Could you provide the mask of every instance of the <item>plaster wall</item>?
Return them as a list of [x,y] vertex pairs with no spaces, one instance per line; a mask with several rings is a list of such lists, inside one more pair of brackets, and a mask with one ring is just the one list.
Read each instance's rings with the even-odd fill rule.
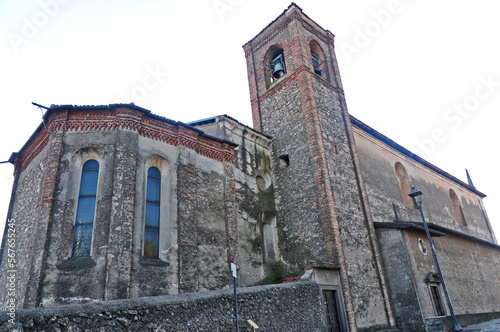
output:
[[[451,236],[433,236],[433,241],[449,294],[456,314],[473,314],[499,311],[498,300],[500,296],[499,278],[500,272],[498,260],[500,249],[496,244],[494,235],[489,230],[488,221],[482,211],[481,197],[477,194],[461,185],[423,166],[407,156],[379,141],[359,128],[355,128],[354,132],[360,158],[361,169],[369,199],[370,211],[375,222],[409,221],[421,222],[421,216],[416,208],[405,206],[395,169],[396,162],[403,164],[410,178],[411,184],[423,192],[423,210],[427,222],[441,226],[452,231],[463,233],[463,237]],[[400,327],[404,320],[411,320],[413,315],[411,310],[418,310],[422,317],[431,317],[436,315],[428,283],[424,280],[427,273],[437,273],[426,235],[421,231],[378,227],[377,234],[385,270],[388,276],[391,298]],[[461,225],[455,215],[449,193],[450,188],[454,190],[460,199],[467,225]],[[404,298],[413,284],[415,296],[413,300]],[[424,255],[419,247],[419,238],[428,254]],[[471,236],[489,242],[489,245],[467,237]],[[447,311],[444,294],[440,288],[443,304]]]
[[[136,190],[138,198],[135,202],[133,241],[132,274],[131,279],[131,297],[153,296],[178,293],[179,284],[178,275],[178,238],[177,209],[178,205],[177,194],[177,172],[179,148],[162,142],[139,136],[138,143],[138,148],[136,182]],[[157,167],[160,171],[161,175],[160,210],[159,259],[149,259],[143,257],[143,246],[145,211],[145,195],[147,188],[147,173],[150,167]]]
[[421,282],[423,279],[415,281],[412,272],[410,257],[406,253],[405,236],[404,232],[399,230],[378,228],[377,233],[383,266],[387,274],[387,286],[389,290],[389,296],[395,316],[397,327],[402,331],[422,331],[425,327],[419,300],[419,294],[416,288],[416,282]]
[[[105,298],[106,277],[108,266],[109,242],[110,224],[113,201],[113,182],[115,178],[115,152],[116,132],[107,132],[85,133],[67,133],[65,137],[61,163],[57,194],[54,203],[54,210],[52,226],[50,231],[41,297],[41,302],[45,305],[73,303]],[[99,171],[91,257],[79,258],[72,258],[73,231],[75,222],[82,167],[88,159],[96,159],[99,163]]]
[[[395,170],[395,162],[400,162],[405,168],[411,180],[411,185],[423,192],[423,201],[422,205],[427,222],[432,223],[492,242],[496,242],[489,227],[489,222],[483,210],[480,196],[455,182],[425,167],[408,157],[379,141],[360,129],[355,127],[354,131],[356,143],[360,157],[360,163],[369,198],[372,217],[375,222],[388,222],[396,220],[421,222],[421,219],[417,209],[405,206]],[[467,225],[461,225],[458,221],[448,192],[451,188],[459,198],[465,217]]]
[[198,155],[192,150],[181,148],[179,152],[179,164],[177,168],[178,176],[178,198],[179,274],[179,292],[190,292],[226,288],[229,284],[229,266],[227,225],[228,219],[226,214],[225,189],[225,181],[232,181],[231,175],[226,178],[224,164]]
[[[473,314],[491,312],[500,312],[500,261],[500,248],[489,246],[455,237],[433,237],[433,241],[450,299],[456,314]],[[422,317],[431,317],[436,315],[428,284],[423,280],[429,272],[437,273],[429,246],[424,234],[405,232],[406,251],[410,261],[412,273],[422,312]],[[427,255],[423,255],[418,247],[418,238],[423,240],[427,249]],[[444,295],[440,286],[441,295],[446,312],[449,314]]]

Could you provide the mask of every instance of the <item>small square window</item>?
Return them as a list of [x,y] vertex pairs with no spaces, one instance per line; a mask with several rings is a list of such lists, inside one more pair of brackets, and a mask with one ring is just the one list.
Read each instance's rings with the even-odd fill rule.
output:
[[287,155],[283,155],[279,157],[279,165],[281,168],[285,168],[289,167],[290,163],[289,156]]

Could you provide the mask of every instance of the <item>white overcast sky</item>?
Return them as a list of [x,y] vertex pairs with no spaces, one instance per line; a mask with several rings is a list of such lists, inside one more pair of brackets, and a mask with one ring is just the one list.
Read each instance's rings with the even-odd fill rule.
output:
[[[132,102],[170,119],[187,122],[225,113],[248,125],[252,126],[245,59],[242,46],[291,5],[289,0],[219,0],[189,1],[145,0],[141,1],[3,0],[0,4],[0,104],[2,111],[0,125],[1,144],[0,161],[7,160],[12,152],[17,152],[41,121],[41,111],[30,103],[89,105]],[[490,219],[500,238],[500,183],[498,179],[500,100],[500,3],[492,0],[358,0],[306,0],[297,3],[310,18],[336,35],[336,50],[350,114],[439,167],[464,181],[467,167],[477,189],[488,195],[484,202]],[[0,164],[0,230],[6,216],[12,184],[13,164]]]

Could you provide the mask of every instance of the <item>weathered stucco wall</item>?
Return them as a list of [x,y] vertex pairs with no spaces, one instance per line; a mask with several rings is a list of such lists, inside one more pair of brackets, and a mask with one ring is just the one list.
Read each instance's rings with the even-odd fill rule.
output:
[[[89,299],[105,299],[106,271],[106,256],[111,214],[112,192],[114,169],[114,147],[115,137],[114,133],[69,133],[65,137],[59,177],[57,181],[58,186],[54,204],[53,220],[51,226],[47,250],[47,257],[44,267],[44,278],[42,288],[40,292],[40,302],[49,305],[53,303],[68,303],[72,300]],[[74,226],[83,165],[86,161],[95,158],[99,163],[99,172],[94,225],[94,235],[92,245],[91,257],[75,259],[71,259]]]
[[224,182],[232,180],[231,176],[225,178],[223,165],[197,156],[194,152],[186,149],[180,152],[180,164],[178,168],[178,192],[179,256],[179,272],[180,292],[188,292],[218,289],[228,287],[229,279],[228,241],[226,227],[227,220],[225,210]]
[[[369,197],[371,214],[375,222],[388,222],[396,220],[421,222],[420,216],[417,210],[405,206],[395,169],[396,162],[400,162],[405,168],[409,176],[412,185],[423,192],[423,208],[427,221],[435,224],[478,237],[487,241],[494,242],[488,223],[482,208],[480,196],[455,182],[425,167],[408,157],[374,138],[359,128],[355,128],[355,137],[360,157],[360,162],[364,179]],[[467,225],[462,225],[458,222],[449,193],[449,189],[453,189],[459,198],[465,217]],[[396,217],[395,209],[399,215]]]
[[[500,249],[475,242],[449,236],[451,237],[433,237],[433,241],[452,304],[456,314],[472,314],[490,312],[500,312],[500,261]],[[407,254],[410,260],[412,272],[422,312],[423,317],[436,316],[428,286],[423,278],[430,272],[436,272],[430,248],[424,234],[406,232],[406,239]],[[427,255],[423,255],[418,248],[418,241],[419,237],[424,241],[427,251]],[[441,293],[442,298],[444,302],[444,294]]]
[[239,280],[239,285],[245,286],[280,281],[284,276],[278,248],[276,217],[276,209],[274,195],[274,184],[272,179],[271,160],[271,139],[225,116],[220,116],[210,121],[202,121],[194,126],[213,136],[235,142],[239,146],[235,149],[234,164],[234,186],[237,227]]
[[[235,321],[232,290],[218,291],[154,297],[98,303],[23,310],[17,311],[13,319],[4,312],[0,312],[0,331],[31,331],[35,330],[56,331],[64,330],[77,331],[229,331],[235,330]],[[262,331],[304,331],[317,332],[325,330],[325,322],[322,312],[323,308],[318,285],[309,281],[282,285],[262,286],[238,289],[238,319],[240,331],[250,331],[254,330],[246,320],[250,319],[257,324]]]
[[[38,135],[16,159],[16,170],[20,169],[18,188],[13,205],[12,219],[16,218],[18,271],[16,282],[16,308],[88,302],[94,300],[105,301],[126,298],[228,288],[229,284],[229,268],[230,242],[237,242],[237,235],[230,241],[229,230],[235,233],[236,213],[231,211],[234,204],[234,179],[232,161],[234,144],[208,137],[196,129],[164,119],[147,118],[141,109],[134,106],[105,106],[76,108],[72,106],[55,107],[47,112],[46,127],[39,127]],[[72,257],[73,239],[83,164],[92,159],[99,163],[95,211],[89,257]],[[160,229],[159,258],[144,258],[143,250],[147,172],[151,166],[158,167],[161,175]],[[110,120],[120,117],[125,118],[124,122]],[[2,288],[1,299],[8,299]],[[2,271],[7,271],[7,267],[2,265]]]
[[[403,320],[417,320],[416,313],[422,317],[431,317],[437,314],[433,304],[428,282],[424,280],[429,273],[437,273],[425,232],[416,230],[390,228],[391,222],[404,221],[421,222],[421,217],[417,209],[405,205],[395,169],[395,163],[400,162],[408,173],[411,184],[423,192],[423,210],[427,222],[443,227],[443,231],[449,230],[449,236],[433,236],[433,241],[449,294],[456,314],[473,314],[499,311],[500,281],[497,276],[500,275],[500,247],[495,244],[495,236],[490,232],[488,221],[483,213],[480,195],[457,183],[427,168],[405,155],[381,142],[357,127],[355,131],[362,173],[369,197],[370,210],[374,221],[389,224],[377,226],[377,234],[391,295],[391,301],[395,310],[399,328],[405,325]],[[450,188],[459,196],[467,224],[463,225],[458,222],[449,193]],[[448,313],[441,286],[439,287],[445,309]],[[419,240],[423,244],[425,255],[419,246]],[[405,296],[410,293],[415,294],[412,299]]]
[[[178,210],[177,185],[178,147],[140,136],[138,142],[139,146],[137,160],[136,191],[141,199],[135,199],[135,215],[133,237],[133,247],[131,285],[131,297],[152,296],[178,293],[179,282],[178,277],[178,225],[177,220]],[[162,175],[161,184],[160,228],[159,259],[148,259],[143,257],[143,248],[145,209],[144,194],[146,191],[148,167],[157,167]]]
[[421,312],[418,294],[415,283],[424,280],[414,280],[410,263],[409,258],[406,254],[405,235],[403,231],[391,229],[379,229],[376,230],[384,269],[387,273],[387,286],[389,290],[390,298],[396,321],[398,328],[403,331],[420,331],[424,330],[424,321]]

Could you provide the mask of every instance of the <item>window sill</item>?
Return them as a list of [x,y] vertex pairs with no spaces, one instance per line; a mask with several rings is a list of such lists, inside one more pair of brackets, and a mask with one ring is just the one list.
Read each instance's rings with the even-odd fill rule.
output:
[[289,75],[288,71],[287,73],[284,74],[284,75],[277,79],[273,82],[268,85],[270,86],[267,86],[267,90],[270,90],[277,86],[279,84],[285,81],[286,81],[286,79]]
[[62,263],[57,266],[58,269],[63,270],[69,271],[70,270],[76,270],[86,268],[92,268],[96,266],[96,264],[94,260],[90,257],[80,257],[76,258],[70,258],[66,260]]
[[140,261],[140,265],[144,266],[145,267],[166,267],[170,265],[166,262],[158,258],[149,258],[141,257]]

